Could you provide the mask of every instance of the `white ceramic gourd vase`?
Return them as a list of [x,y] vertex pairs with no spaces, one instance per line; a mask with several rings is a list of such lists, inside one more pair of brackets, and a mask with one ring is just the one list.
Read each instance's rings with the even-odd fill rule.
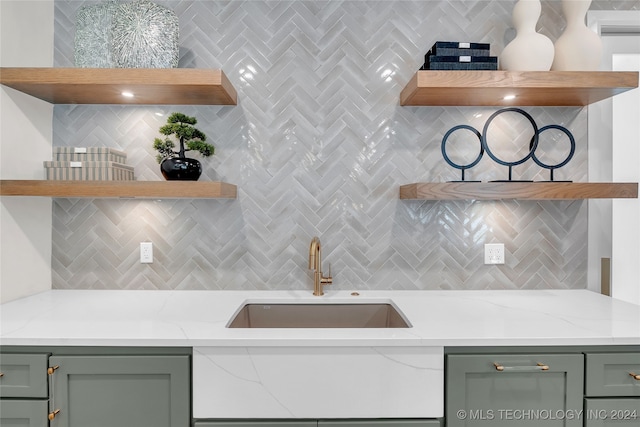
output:
[[593,71],[598,70],[601,62],[602,52],[602,42],[598,34],[588,28],[585,23],[585,17],[592,0],[562,0],[562,8],[566,21],[566,27],[563,33],[558,39],[555,44],[555,55],[552,67],[552,70],[559,71]]
[[539,0],[519,0],[514,7],[512,17],[512,22],[516,30],[516,37],[505,47],[500,56],[500,68],[504,70],[521,71],[549,71],[551,67],[554,57],[554,46],[552,41],[547,37],[536,32],[536,25],[541,13],[541,4]]

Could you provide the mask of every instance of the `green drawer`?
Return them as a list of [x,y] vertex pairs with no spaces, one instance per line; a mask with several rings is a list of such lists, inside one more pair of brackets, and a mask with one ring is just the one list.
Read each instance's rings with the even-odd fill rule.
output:
[[272,420],[266,419],[264,420],[222,420],[196,421],[193,427],[277,427],[281,426],[286,427],[375,427],[441,427],[441,421],[435,419],[413,420],[393,420],[389,419],[381,420],[362,420],[358,419],[342,420]]
[[48,354],[0,354],[0,371],[2,374],[0,377],[0,398],[10,397],[27,398],[48,398],[48,382],[47,378],[48,360]]
[[0,400],[0,426],[5,427],[48,427],[48,400],[8,400]]
[[435,427],[440,427],[441,425],[440,421],[435,419],[411,420],[390,420],[320,420],[318,423],[318,427],[354,427],[358,426],[363,427]]
[[585,427],[633,426],[640,426],[640,398],[622,398],[600,399],[593,399],[587,398],[585,401],[584,418],[585,422]]
[[194,423],[194,427],[276,427],[280,426],[289,427],[317,427],[317,421],[313,420],[297,420],[293,421],[277,420],[213,420],[211,421],[197,421]]
[[636,379],[630,374],[640,375],[640,353],[586,353],[586,380],[585,395],[589,397],[630,396],[640,396],[640,379]]

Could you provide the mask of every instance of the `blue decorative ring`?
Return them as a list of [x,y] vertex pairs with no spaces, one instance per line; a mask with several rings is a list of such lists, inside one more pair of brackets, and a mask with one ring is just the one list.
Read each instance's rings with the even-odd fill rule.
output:
[[[444,136],[441,144],[441,148],[442,154],[446,162],[451,166],[457,169],[461,169],[463,170],[471,168],[477,164],[482,158],[484,153],[484,149],[482,143],[482,136],[478,130],[471,126],[467,125],[459,125],[450,129]],[[478,138],[480,142],[480,152],[476,159],[472,162],[466,165],[459,165],[455,163],[450,159],[446,153],[446,144],[448,139],[451,134],[460,129],[466,129],[472,131]]]
[[[518,108],[505,108],[498,111],[491,115],[485,124],[482,135],[482,140],[483,148],[494,161],[505,166],[515,166],[523,163],[533,156],[534,151],[537,147],[539,138],[539,131],[536,123],[532,116],[527,113],[523,110]],[[500,159],[493,154],[488,145],[487,138],[487,132],[490,124],[495,117],[504,112],[516,112],[522,114],[528,119],[532,126],[534,131],[534,135],[530,143],[530,149],[528,155],[518,161],[512,162],[507,162]]]

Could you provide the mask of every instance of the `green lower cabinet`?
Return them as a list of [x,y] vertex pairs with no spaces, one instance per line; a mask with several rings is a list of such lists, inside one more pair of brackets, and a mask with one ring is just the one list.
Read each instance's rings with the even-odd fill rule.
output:
[[196,421],[193,427],[277,427],[281,426],[286,427],[380,427],[439,427],[443,424],[438,420],[318,420],[320,421],[312,420],[244,420],[240,421],[228,420],[217,420],[213,421]]
[[44,400],[14,400],[6,399],[0,401],[0,426],[5,427],[48,427],[48,401]]
[[194,423],[194,427],[276,427],[280,426],[287,427],[316,427],[318,422],[314,420],[302,421],[278,420],[245,420],[241,421],[225,420],[217,420],[215,421],[197,421]]
[[49,355],[45,353],[39,354],[14,354],[4,353],[0,355],[0,373],[2,374],[0,382],[0,398],[14,397],[21,398],[47,398],[48,394],[47,372]]
[[586,362],[586,383],[585,394],[590,397],[623,396],[635,396],[640,397],[640,379],[636,379],[636,375],[640,375],[640,352],[600,353],[596,353],[590,352],[585,354]]
[[437,427],[441,426],[440,420],[431,420],[343,420],[345,421],[337,420],[320,420],[318,423],[318,427],[396,427]]
[[191,406],[190,360],[188,356],[181,355],[169,356],[137,356],[115,355],[111,356],[81,355],[51,356],[50,365],[59,367],[51,377],[52,392],[50,397],[53,410],[60,410],[49,427],[112,427],[116,426],[129,427],[188,427],[191,423]]
[[593,398],[586,398],[584,408],[585,427],[639,426],[640,424],[640,398],[609,398],[603,399]]
[[562,427],[582,427],[583,393],[584,361],[582,354],[447,354],[446,377],[445,415],[447,427]]

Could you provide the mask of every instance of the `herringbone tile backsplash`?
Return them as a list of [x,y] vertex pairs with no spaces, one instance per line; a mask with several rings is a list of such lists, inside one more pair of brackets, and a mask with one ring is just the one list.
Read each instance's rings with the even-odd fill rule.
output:
[[[165,200],[55,199],[53,214],[53,287],[81,289],[311,289],[311,279],[307,267],[308,244],[315,234],[322,239],[325,272],[330,262],[335,289],[437,289],[580,288],[586,287],[587,251],[587,205],[584,201],[556,202],[400,201],[399,186],[410,182],[459,180],[459,172],[445,164],[439,147],[444,133],[457,124],[469,124],[479,129],[496,108],[399,107],[399,92],[419,67],[427,50],[437,40],[482,41],[492,43],[492,54],[497,56],[513,33],[509,24],[514,1],[182,1],[157,1],[175,11],[180,18],[180,68],[222,68],[238,91],[238,106],[178,106],[146,107],[57,105],[54,110],[54,146],[107,146],[125,150],[139,180],[162,180],[151,144],[168,113],[179,111],[195,116],[217,150],[215,156],[203,160],[203,180],[223,180],[238,185],[238,200]],[[540,125],[563,124],[575,134],[577,151],[569,165],[556,173],[556,179],[587,180],[587,111],[579,108],[525,108]],[[78,7],[92,2],[55,0],[55,66],[73,66],[74,22]],[[544,2],[539,30],[555,40],[564,27],[559,2]],[[510,141],[503,153],[522,153],[525,128],[496,120],[495,132]],[[508,171],[485,158],[468,175],[468,179],[505,179]],[[503,266],[483,265],[483,244],[490,242],[505,242],[507,263]],[[514,168],[514,179],[549,179],[531,160]],[[139,242],[153,241],[155,263],[139,264]],[[591,7],[638,8],[639,2],[599,1]],[[565,156],[566,145],[547,143],[544,152],[549,158]],[[465,148],[452,140],[451,152],[464,160]]]

